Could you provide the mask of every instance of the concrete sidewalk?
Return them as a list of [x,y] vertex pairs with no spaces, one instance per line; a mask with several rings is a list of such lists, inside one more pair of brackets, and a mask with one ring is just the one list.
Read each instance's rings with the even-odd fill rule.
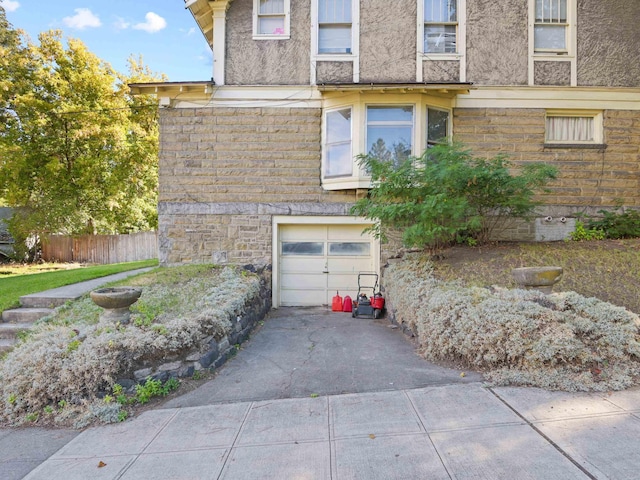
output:
[[142,479],[452,479],[637,479],[640,471],[640,390],[635,390],[607,395],[565,393],[523,388],[484,388],[479,382],[404,390],[226,404],[148,411],[132,421],[117,425],[92,428],[79,435],[27,476],[29,480]]

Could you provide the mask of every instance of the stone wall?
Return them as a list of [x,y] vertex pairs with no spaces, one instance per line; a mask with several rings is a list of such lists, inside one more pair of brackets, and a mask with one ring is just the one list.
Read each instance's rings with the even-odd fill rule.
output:
[[321,186],[321,110],[313,108],[215,108],[160,109],[159,232],[159,258],[162,265],[186,263],[256,263],[267,264],[271,262],[271,219],[273,215],[347,215],[350,206],[355,200],[355,191],[326,192]]
[[608,110],[604,111],[604,148],[550,148],[545,145],[545,109],[496,109],[492,108],[464,109],[454,109],[454,138],[463,143],[479,156],[492,157],[499,153],[507,153],[517,165],[532,162],[544,162],[557,166],[559,170],[559,176],[549,187],[551,192],[541,197],[547,208],[543,215],[571,217],[578,213],[594,214],[600,209],[614,207],[620,202],[629,207],[640,207],[640,112],[632,111]]
[[191,377],[196,371],[206,369],[212,372],[221,366],[236,353],[238,346],[246,341],[252,331],[271,309],[271,277],[269,269],[260,271],[261,279],[261,288],[259,294],[253,298],[248,298],[242,311],[230,318],[233,328],[231,332],[219,338],[210,337],[201,339],[199,348],[169,356],[159,363],[156,359],[143,360],[130,371],[121,373],[121,377],[115,382],[126,388],[133,389],[136,384],[143,383],[148,378],[165,382],[169,378]]

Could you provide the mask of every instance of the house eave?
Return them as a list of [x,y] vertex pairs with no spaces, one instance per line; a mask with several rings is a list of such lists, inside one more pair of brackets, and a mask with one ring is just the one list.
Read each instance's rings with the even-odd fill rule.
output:
[[475,89],[472,83],[468,82],[462,83],[332,83],[334,84],[326,83],[317,85],[318,90],[323,93],[336,92],[344,93],[351,92],[365,93],[369,92],[388,93],[422,93],[437,94],[447,96],[454,97],[460,94],[468,94],[471,89]]
[[206,40],[209,46],[213,49],[214,29],[213,12],[214,8],[226,7],[234,0],[185,0],[185,8],[189,10]]
[[132,95],[155,95],[159,97],[165,96],[174,98],[183,94],[189,94],[206,95],[211,94],[215,85],[213,81],[172,82],[130,83],[129,87]]

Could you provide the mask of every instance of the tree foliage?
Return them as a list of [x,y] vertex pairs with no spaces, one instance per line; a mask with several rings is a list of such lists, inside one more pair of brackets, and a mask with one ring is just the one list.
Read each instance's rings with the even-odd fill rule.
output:
[[129,59],[129,72],[125,75],[117,72],[93,54],[77,39],[64,40],[60,31],[41,32],[37,44],[26,41],[21,31],[13,30],[0,8],[1,75],[0,127],[0,198],[17,210],[9,226],[18,243],[27,236],[51,233],[77,234],[88,233],[125,233],[156,228],[157,222],[157,163],[158,143],[157,110],[155,103],[147,97],[131,97],[127,84],[132,82],[156,81],[162,79],[149,71],[140,60]]
[[490,159],[477,158],[459,145],[439,145],[426,150],[420,157],[410,157],[396,166],[393,162],[370,155],[360,157],[361,165],[371,174],[373,187],[366,198],[359,200],[352,209],[353,214],[363,216],[376,222],[370,230],[379,238],[385,238],[390,228],[402,231],[404,245],[412,247],[428,247],[435,249],[451,243],[461,235],[466,235],[478,242],[486,242],[496,228],[502,226],[510,219],[531,217],[539,203],[533,198],[556,174],[556,168],[545,164],[532,163],[521,166],[518,174],[512,173],[513,165],[503,154]]

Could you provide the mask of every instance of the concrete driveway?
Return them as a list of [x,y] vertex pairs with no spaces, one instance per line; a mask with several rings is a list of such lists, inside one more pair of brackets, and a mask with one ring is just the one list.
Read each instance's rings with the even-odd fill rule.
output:
[[325,308],[281,308],[270,313],[263,325],[241,349],[237,356],[220,369],[216,377],[196,390],[167,402],[166,408],[199,406],[223,402],[254,401],[391,390],[400,390],[445,384],[477,382],[483,380],[479,374],[468,372],[461,376],[462,371],[435,366],[418,356],[413,345],[399,329],[393,329],[387,319],[352,318],[350,313],[335,313]]

